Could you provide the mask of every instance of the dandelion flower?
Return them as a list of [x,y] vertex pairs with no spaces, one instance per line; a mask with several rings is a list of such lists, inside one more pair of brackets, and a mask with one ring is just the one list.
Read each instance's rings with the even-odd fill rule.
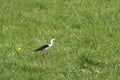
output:
[[17,48],[17,51],[21,51],[22,48]]

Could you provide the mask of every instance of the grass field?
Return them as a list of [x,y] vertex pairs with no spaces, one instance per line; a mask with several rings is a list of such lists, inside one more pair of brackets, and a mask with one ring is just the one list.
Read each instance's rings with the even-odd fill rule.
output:
[[[120,80],[120,0],[0,0],[0,80]],[[55,38],[57,42],[56,42],[52,48],[48,51],[49,61],[48,67],[45,66],[41,67],[39,62],[42,52],[34,52],[34,50],[44,44],[50,43],[50,38]]]

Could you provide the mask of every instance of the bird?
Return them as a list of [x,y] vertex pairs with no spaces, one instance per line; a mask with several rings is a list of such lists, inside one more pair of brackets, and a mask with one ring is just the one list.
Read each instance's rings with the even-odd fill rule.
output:
[[44,57],[46,59],[46,63],[48,66],[48,61],[47,54],[48,53],[44,52],[53,46],[53,42],[55,42],[55,39],[53,38],[52,37],[51,42],[52,43],[44,45],[34,50],[35,52],[38,51],[43,51],[43,52],[40,62],[42,66],[43,62]]
[[55,39],[51,39],[51,43],[46,45],[41,46],[41,47],[36,49],[35,51],[43,51],[48,49],[53,46],[53,41],[54,43]]

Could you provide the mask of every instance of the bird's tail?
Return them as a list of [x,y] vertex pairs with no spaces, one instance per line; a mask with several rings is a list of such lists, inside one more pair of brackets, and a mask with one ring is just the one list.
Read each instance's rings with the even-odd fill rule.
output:
[[36,51],[41,51],[41,49],[37,48],[39,49],[33,50]]

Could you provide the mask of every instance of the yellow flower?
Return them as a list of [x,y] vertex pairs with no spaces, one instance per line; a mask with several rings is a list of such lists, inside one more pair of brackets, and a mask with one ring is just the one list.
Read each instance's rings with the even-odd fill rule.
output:
[[17,51],[21,51],[22,48],[17,48]]

